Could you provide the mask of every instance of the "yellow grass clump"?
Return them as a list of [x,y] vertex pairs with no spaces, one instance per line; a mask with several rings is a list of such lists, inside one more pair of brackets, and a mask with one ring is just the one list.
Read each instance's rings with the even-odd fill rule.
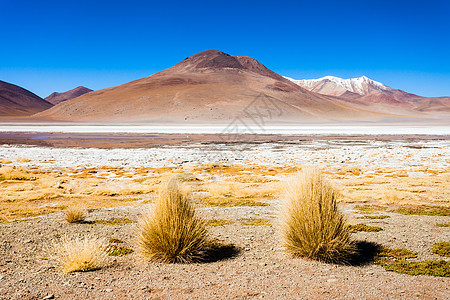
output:
[[165,262],[191,262],[200,256],[207,240],[206,222],[198,217],[194,208],[188,198],[181,192],[177,182],[176,177],[171,179],[165,189],[161,190],[159,196],[151,210],[146,211],[139,221],[139,226],[137,240],[138,248],[143,256],[150,259]]
[[90,271],[99,269],[105,265],[107,261],[106,244],[103,240],[95,238],[86,237],[82,238],[74,238],[65,237],[61,241],[54,244],[53,249],[57,260],[60,264],[63,272],[68,273],[79,271]]
[[32,176],[26,171],[18,168],[12,167],[0,167],[0,181],[5,180],[35,180],[36,178]]
[[64,219],[69,223],[81,223],[85,221],[85,214],[83,210],[77,207],[69,207],[65,212]]
[[342,213],[339,212],[336,199],[338,194],[328,181],[324,179],[319,169],[312,167],[308,167],[301,173],[293,178],[286,186],[286,198],[283,205],[282,212],[282,238],[283,244],[287,252],[299,257],[305,257],[322,261],[331,262],[344,262],[355,252],[355,244],[350,238],[350,228],[345,219]]
[[26,163],[31,161],[31,159],[25,158],[17,158],[16,161],[19,162]]

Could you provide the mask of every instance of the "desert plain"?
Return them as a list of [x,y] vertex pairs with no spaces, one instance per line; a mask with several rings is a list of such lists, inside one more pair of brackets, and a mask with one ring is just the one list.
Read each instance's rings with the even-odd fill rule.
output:
[[[450,241],[450,140],[448,135],[239,135],[223,140],[214,135],[158,134],[126,134],[2,133],[0,151],[0,234],[0,299],[9,299],[324,299],[448,299],[450,292],[448,264],[449,258],[433,252],[433,244]],[[339,192],[339,208],[355,229],[352,238],[358,244],[358,252],[352,260],[345,263],[328,263],[293,257],[285,252],[280,241],[279,212],[283,202],[285,181],[306,166],[316,165]],[[208,221],[208,236],[226,245],[224,252],[206,261],[184,264],[153,262],[142,258],[136,250],[137,221],[145,210],[151,208],[160,188],[174,175],[178,174],[182,190],[191,197],[200,216]],[[54,256],[53,243],[65,236],[74,237],[90,236],[106,240],[114,248],[126,250],[110,257],[102,268],[88,272],[64,273]],[[433,274],[420,270],[393,269],[388,266],[400,261],[405,264],[430,260],[439,262],[443,265]],[[86,218],[83,223],[71,224],[64,221],[64,213],[70,206],[85,210]],[[382,256],[377,249],[408,249],[406,258]]]

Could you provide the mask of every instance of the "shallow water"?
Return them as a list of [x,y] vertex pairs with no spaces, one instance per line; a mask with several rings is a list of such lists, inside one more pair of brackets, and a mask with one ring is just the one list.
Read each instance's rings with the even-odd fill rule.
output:
[[330,134],[355,135],[356,134],[380,135],[384,134],[403,135],[413,134],[424,135],[446,135],[450,137],[450,121],[448,126],[422,126],[400,125],[367,126],[353,125],[307,125],[303,126],[299,125],[286,125],[248,126],[244,124],[189,126],[178,126],[172,125],[160,126],[138,125],[58,125],[14,124],[0,125],[0,132],[51,132],[74,133],[175,133],[192,134],[196,133],[213,134],[273,134],[288,135],[317,134],[321,135]]

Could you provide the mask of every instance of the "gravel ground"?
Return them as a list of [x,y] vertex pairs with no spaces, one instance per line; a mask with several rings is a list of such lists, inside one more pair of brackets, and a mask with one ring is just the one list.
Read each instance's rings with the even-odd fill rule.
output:
[[[235,244],[241,250],[237,256],[215,262],[187,264],[166,264],[143,261],[136,253],[110,259],[110,265],[100,270],[82,273],[63,274],[49,252],[51,241],[63,235],[78,236],[91,236],[122,239],[132,248],[137,223],[121,225],[83,224],[68,224],[63,221],[61,213],[50,214],[26,221],[0,224],[0,299],[42,299],[47,296],[59,299],[256,299],[403,299],[450,299],[450,278],[404,275],[386,271],[381,267],[370,262],[358,266],[329,264],[289,257],[279,246],[277,224],[277,201],[272,201],[268,207],[199,208],[200,213],[207,218],[234,220],[234,224],[209,227],[210,236]],[[448,222],[450,217],[424,216],[411,216],[382,212],[392,217],[380,220],[355,219],[361,214],[354,214],[353,204],[342,204],[341,208],[352,223],[362,223],[383,227],[383,232],[354,232],[353,237],[358,240],[375,242],[388,247],[404,247],[419,253],[418,260],[442,258],[430,252],[432,243],[450,240],[450,228],[435,227],[436,223]],[[144,207],[127,207],[121,208],[100,209],[89,213],[88,220],[107,219],[122,217],[136,219]],[[240,222],[244,218],[267,218],[273,226],[245,226]]]
[[[66,224],[59,212],[24,221],[0,224],[0,299],[126,299],[250,299],[254,298],[279,299],[450,299],[450,278],[405,275],[389,272],[372,262],[355,265],[334,265],[290,257],[280,248],[277,221],[278,201],[270,201],[270,207],[211,207],[198,209],[206,218],[232,220],[236,223],[209,228],[210,236],[235,245],[241,250],[237,256],[215,262],[187,264],[164,264],[144,261],[135,253],[110,259],[108,266],[96,271],[82,273],[64,274],[50,254],[52,242],[62,236],[90,236],[122,239],[133,249],[137,223],[121,225],[86,224]],[[317,164],[330,168],[351,165],[405,169],[409,170],[413,165],[443,170],[450,167],[449,139],[422,141],[400,141],[378,140],[349,141],[317,140],[247,144],[194,144],[142,149],[97,149],[12,146],[0,146],[0,159],[13,159],[12,165],[53,169],[61,167],[116,165],[124,167],[140,167],[183,166],[192,163],[213,162],[249,165],[288,165]],[[383,232],[354,232],[353,237],[359,241],[373,242],[392,248],[402,247],[418,253],[417,260],[442,258],[430,252],[432,243],[450,240],[450,227],[436,227],[435,223],[448,223],[450,217],[402,215],[383,211],[379,213],[390,215],[388,219],[356,219],[353,204],[341,204],[341,208],[352,224],[361,223],[383,227]],[[90,221],[123,217],[137,219],[144,206],[97,209],[89,214]],[[267,218],[273,226],[244,226],[241,221],[245,218]],[[20,158],[31,158],[30,162],[14,161]],[[411,173],[415,176],[424,176],[423,173]]]

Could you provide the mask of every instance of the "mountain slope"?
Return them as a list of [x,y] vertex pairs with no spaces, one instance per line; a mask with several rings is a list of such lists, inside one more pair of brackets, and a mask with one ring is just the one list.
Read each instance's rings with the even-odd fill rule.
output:
[[450,97],[423,97],[400,90],[391,88],[383,84],[370,79],[364,76],[357,78],[343,79],[332,76],[326,76],[322,78],[307,80],[298,80],[287,78],[298,85],[310,91],[331,96],[336,96],[346,101],[355,105],[380,104],[387,105],[396,109],[402,108],[416,113],[433,112],[450,112]]
[[45,100],[55,105],[62,102],[75,98],[92,91],[91,89],[81,86],[62,93],[56,92],[52,93],[52,94],[45,98]]
[[0,80],[0,116],[25,116],[34,114],[52,107],[52,104],[48,102],[31,92],[16,85],[11,84]]
[[172,67],[148,77],[130,82],[122,85],[88,93],[77,98],[63,102],[48,110],[36,115],[37,118],[56,120],[86,121],[145,122],[228,122],[234,119],[261,122],[269,119],[283,121],[319,120],[338,118],[358,118],[379,116],[365,109],[354,108],[341,100],[308,91],[270,70],[253,58],[242,56],[232,56],[216,50],[208,50],[189,57]]

